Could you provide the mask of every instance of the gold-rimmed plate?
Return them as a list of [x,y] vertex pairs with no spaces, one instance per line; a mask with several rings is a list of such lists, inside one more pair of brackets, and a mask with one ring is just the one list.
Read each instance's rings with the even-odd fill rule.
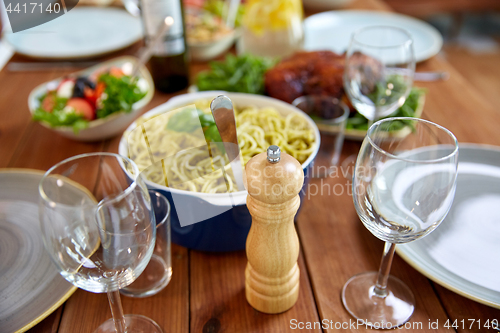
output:
[[40,228],[38,210],[38,185],[43,175],[42,171],[23,169],[0,169],[0,306],[0,332],[23,332],[31,328],[49,315],[67,300],[77,288],[62,278],[44,248]]

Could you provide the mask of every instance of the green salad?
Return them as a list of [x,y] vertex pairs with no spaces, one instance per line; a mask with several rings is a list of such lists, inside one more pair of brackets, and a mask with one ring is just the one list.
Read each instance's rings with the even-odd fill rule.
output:
[[133,104],[140,100],[146,95],[149,88],[144,79],[133,78],[124,74],[121,69],[114,67],[99,74],[96,80],[89,77],[67,77],[60,82],[55,89],[47,89],[47,92],[38,98],[39,104],[33,114],[33,120],[46,122],[53,127],[68,126],[72,127],[75,133],[88,127],[90,121],[104,118],[116,112],[131,112]]
[[[426,94],[426,90],[422,88],[413,87],[410,92],[404,104],[393,113],[385,118],[394,117],[415,117],[415,113],[418,109],[420,105],[421,97]],[[364,130],[365,132],[368,128],[368,120],[362,115],[357,112],[351,117],[347,119],[346,129]],[[399,122],[394,122],[392,126],[388,131],[396,131],[401,129],[409,124],[404,121],[397,121]]]
[[201,72],[197,77],[196,84],[199,91],[214,90],[222,90],[232,92],[240,92],[256,94],[264,94],[265,89],[264,80],[264,75],[267,70],[275,65],[278,60],[267,58],[254,56],[246,54],[239,56],[228,54],[224,61],[215,61],[209,63],[210,71]]

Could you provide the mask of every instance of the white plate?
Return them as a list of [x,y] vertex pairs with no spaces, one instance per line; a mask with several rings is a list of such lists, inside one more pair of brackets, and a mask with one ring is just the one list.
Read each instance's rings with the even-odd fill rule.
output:
[[353,33],[363,27],[374,25],[378,25],[395,26],[407,30],[413,38],[414,42],[416,61],[419,62],[428,59],[436,54],[440,51],[443,42],[442,37],[438,31],[426,22],[404,15],[392,13],[369,11],[344,10],[325,12],[310,16],[304,20],[305,38],[304,49],[309,51],[320,50],[331,50],[340,54],[346,51]]
[[461,144],[459,151],[459,171],[455,199],[449,214],[437,229],[425,238],[406,244],[397,246],[396,251],[407,262],[427,277],[445,287],[461,295],[476,301],[500,309],[500,215],[497,210],[500,205],[500,147],[469,144]]
[[31,57],[60,59],[93,57],[115,51],[130,45],[142,38],[142,28],[140,19],[132,16],[123,9],[96,7],[84,7],[80,8],[74,8],[67,13],[51,21],[27,30],[15,33],[7,33],[5,36],[8,42],[14,47],[17,52]]
[[38,185],[43,175],[41,171],[22,169],[0,169],[0,296],[0,332],[23,332],[29,329],[42,320],[55,310],[77,289],[61,277],[44,248],[39,224],[38,205],[39,196],[38,191]]

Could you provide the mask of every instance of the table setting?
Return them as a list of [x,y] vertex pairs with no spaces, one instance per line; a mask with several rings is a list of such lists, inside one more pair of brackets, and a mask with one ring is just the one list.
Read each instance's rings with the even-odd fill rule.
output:
[[124,1],[120,3],[64,5],[64,14],[21,32],[8,6],[1,7],[3,28],[0,46],[0,115],[0,332],[165,332],[353,332],[396,329],[411,332],[500,332],[500,283],[497,206],[500,169],[500,116],[493,105],[442,56],[443,36],[427,22],[395,12],[382,0],[322,1],[317,0],[169,1]]

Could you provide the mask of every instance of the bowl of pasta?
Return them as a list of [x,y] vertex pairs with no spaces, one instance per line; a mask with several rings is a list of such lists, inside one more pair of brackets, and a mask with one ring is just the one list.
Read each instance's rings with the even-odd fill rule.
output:
[[289,104],[270,97],[243,93],[230,93],[218,91],[206,91],[176,96],[141,116],[124,132],[119,145],[119,153],[132,159],[138,166],[144,176],[148,187],[159,191],[166,195],[171,204],[172,242],[193,249],[207,251],[230,251],[244,249],[247,235],[251,224],[251,216],[246,206],[247,191],[237,189],[227,155],[217,153],[217,143],[221,141],[210,111],[210,103],[213,98],[221,94],[228,96],[234,104],[241,161],[243,166],[254,156],[266,150],[268,146],[274,144],[279,146],[281,150],[295,157],[302,165],[306,177],[301,195],[305,194],[307,179],[309,168],[317,154],[320,142],[319,130],[311,118],[301,110]]

